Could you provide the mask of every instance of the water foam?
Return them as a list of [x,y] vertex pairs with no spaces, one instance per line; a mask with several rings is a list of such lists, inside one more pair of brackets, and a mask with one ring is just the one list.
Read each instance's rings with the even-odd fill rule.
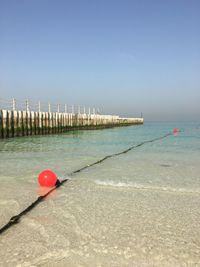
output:
[[156,191],[166,192],[181,193],[196,194],[200,194],[200,191],[196,190],[191,190],[184,188],[178,188],[159,186],[154,186],[144,185],[136,183],[117,182],[112,180],[103,181],[99,180],[95,180],[95,184],[102,186],[114,187],[119,188],[131,188],[137,190]]

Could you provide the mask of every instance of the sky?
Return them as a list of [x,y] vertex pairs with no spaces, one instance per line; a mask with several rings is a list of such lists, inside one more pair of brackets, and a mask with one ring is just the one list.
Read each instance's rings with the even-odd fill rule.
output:
[[9,99],[13,97],[19,100],[30,99],[34,101],[68,104],[96,107],[104,114],[116,114],[122,116],[136,117],[143,113],[145,120],[199,120],[200,114],[200,0],[63,0],[0,0],[0,98]]

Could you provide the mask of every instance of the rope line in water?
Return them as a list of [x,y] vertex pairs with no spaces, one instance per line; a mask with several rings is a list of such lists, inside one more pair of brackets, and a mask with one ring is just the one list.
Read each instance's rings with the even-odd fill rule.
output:
[[[38,205],[40,203],[49,195],[54,191],[65,183],[70,179],[67,178],[57,183],[54,188],[53,188],[43,195],[38,197],[35,201],[22,211],[18,214],[10,218],[10,220],[4,226],[0,228],[0,235],[4,232],[9,228],[14,225],[20,222],[20,218],[25,215]],[[136,148],[144,145],[145,144],[154,142],[165,138],[171,135],[172,135],[172,133],[168,133],[163,136],[150,140],[145,141],[133,146],[132,146],[125,150],[121,152],[109,155],[91,164],[85,166],[79,169],[72,172],[69,176],[72,176],[83,171],[84,170],[93,166],[99,164],[108,159],[114,157],[124,154]]]

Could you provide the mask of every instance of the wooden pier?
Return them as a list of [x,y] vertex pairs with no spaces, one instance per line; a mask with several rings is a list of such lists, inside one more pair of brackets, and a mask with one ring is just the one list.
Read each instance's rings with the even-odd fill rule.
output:
[[90,114],[90,109],[88,114],[85,113],[85,107],[84,109],[84,113],[80,114],[80,107],[76,114],[72,107],[72,112],[67,112],[66,107],[64,112],[59,112],[59,107],[57,112],[50,112],[50,109],[48,112],[34,111],[30,111],[29,109],[23,110],[16,110],[15,105],[13,109],[0,109],[0,138],[7,138],[20,136],[41,135],[45,135],[58,133],[62,133],[70,130],[91,129],[96,129],[112,127],[119,126],[125,126],[137,124],[143,124],[143,118],[120,118],[119,116],[105,115],[95,114]]

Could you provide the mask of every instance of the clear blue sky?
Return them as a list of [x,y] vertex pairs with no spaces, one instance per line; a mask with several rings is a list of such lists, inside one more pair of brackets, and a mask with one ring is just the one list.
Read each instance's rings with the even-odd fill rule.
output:
[[27,98],[46,101],[102,107],[104,112],[126,116],[138,116],[142,110],[147,120],[164,120],[189,118],[200,119],[200,0],[194,0],[63,0],[0,0],[0,97],[7,98],[14,97],[22,100]]

